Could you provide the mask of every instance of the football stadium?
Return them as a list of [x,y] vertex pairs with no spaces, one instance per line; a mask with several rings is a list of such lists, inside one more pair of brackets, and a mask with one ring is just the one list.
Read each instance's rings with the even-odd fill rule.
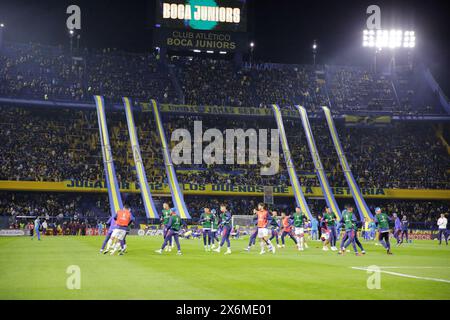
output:
[[[0,300],[379,300],[448,300],[450,296],[450,256],[448,222],[450,210],[450,104],[448,12],[442,2],[335,2],[216,0],[94,1],[19,1],[0,2]],[[258,313],[270,312],[270,305],[260,305]],[[244,308],[232,310],[242,314],[256,311]]]

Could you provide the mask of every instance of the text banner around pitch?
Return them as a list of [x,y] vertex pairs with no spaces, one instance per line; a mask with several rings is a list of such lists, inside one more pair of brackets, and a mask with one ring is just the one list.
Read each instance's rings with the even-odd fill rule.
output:
[[333,121],[331,113],[328,107],[323,106],[323,108],[331,136],[342,167],[346,180],[348,184],[354,200],[358,209],[361,220],[368,218],[373,219],[373,216],[368,207],[364,199],[361,194],[359,187],[356,182],[352,174],[344,153]]
[[273,104],[272,107],[275,117],[279,132],[280,139],[285,160],[291,184],[298,207],[300,207],[303,213],[306,213],[310,220],[312,219],[311,213],[305,198],[295,170],[288,144],[286,136],[282,117],[281,112],[277,104]]
[[318,179],[328,207],[329,207],[339,220],[341,216],[341,213],[329,184],[327,177],[320,158],[318,151],[305,108],[301,106],[296,106],[300,114],[303,126],[308,143],[311,155],[312,156]]
[[126,116],[128,129],[130,137],[131,146],[134,160],[136,168],[137,177],[139,182],[141,193],[142,198],[147,218],[159,218],[150,190],[142,159],[141,153],[140,149],[134,120],[133,113],[131,106],[130,99],[124,96],[123,100]]
[[110,202],[111,215],[115,215],[123,206],[118,183],[117,180],[112,154],[107,126],[105,113],[104,100],[102,96],[94,96],[98,118],[99,129],[101,146],[102,150],[103,160],[105,169],[106,181],[108,190],[108,194]]
[[155,100],[151,100],[151,104],[161,141],[165,166],[170,189],[173,201],[178,214],[181,218],[186,219],[191,219],[191,218],[185,204],[184,198],[182,193],[177,179],[175,170],[172,162],[169,149],[164,131],[163,125],[157,103]]

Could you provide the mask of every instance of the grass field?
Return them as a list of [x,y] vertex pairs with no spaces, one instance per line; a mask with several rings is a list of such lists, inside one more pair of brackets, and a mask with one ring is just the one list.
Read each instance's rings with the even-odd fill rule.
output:
[[[295,251],[289,239],[287,248],[279,249],[275,255],[269,254],[260,257],[257,246],[249,253],[243,251],[247,243],[246,239],[232,241],[233,254],[228,256],[212,252],[204,252],[201,240],[182,240],[183,256],[177,256],[175,251],[161,255],[154,253],[161,243],[161,238],[128,236],[128,253],[123,256],[108,256],[97,253],[104,237],[46,237],[39,242],[28,237],[0,238],[0,299],[301,299],[450,299],[450,247],[439,246],[433,241],[419,241],[393,249],[394,255],[388,257],[383,248],[372,243],[364,243],[368,255],[357,257],[350,253],[340,257],[336,252],[323,252],[318,242],[310,242],[310,248],[302,253]],[[366,285],[369,274],[364,270],[351,268],[356,267],[364,268],[374,264],[381,268],[381,289],[369,290]],[[67,290],[66,281],[69,276],[66,272],[69,265],[78,265],[81,271],[81,288],[77,290]]]

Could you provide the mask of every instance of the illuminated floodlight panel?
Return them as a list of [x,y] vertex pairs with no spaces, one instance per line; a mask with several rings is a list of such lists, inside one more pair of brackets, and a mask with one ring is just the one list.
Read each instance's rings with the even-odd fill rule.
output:
[[390,49],[399,48],[414,48],[416,39],[414,31],[403,31],[398,29],[384,30],[380,29],[376,30],[367,30],[367,29],[363,31],[363,41],[362,43],[363,47],[374,47],[379,49],[384,48],[392,48]]

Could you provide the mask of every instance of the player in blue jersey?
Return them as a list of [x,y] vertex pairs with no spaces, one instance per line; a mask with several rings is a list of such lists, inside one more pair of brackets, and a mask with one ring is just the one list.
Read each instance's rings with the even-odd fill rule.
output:
[[397,246],[399,246],[401,242],[400,236],[401,234],[401,221],[397,214],[398,213],[393,213],[394,227],[394,237],[397,241]]
[[220,206],[221,218],[220,226],[222,227],[222,237],[221,242],[218,248],[213,250],[216,252],[220,253],[221,249],[225,242],[227,243],[227,250],[225,253],[226,255],[231,254],[230,236],[232,228],[232,216],[230,212],[225,204],[221,204]]
[[403,215],[401,222],[401,240],[400,244],[402,244],[404,241],[405,236],[407,244],[409,242],[408,235],[409,222],[408,221],[406,215]]
[[250,234],[248,247],[244,250],[249,251],[250,251],[252,245],[253,247],[256,243],[256,240],[258,232],[257,222],[256,209],[254,209],[253,212],[254,216],[253,219],[253,223],[255,226],[255,228],[251,234]]
[[[110,250],[112,242],[111,237],[112,234],[117,225],[116,226],[116,221],[112,218],[114,217],[111,217],[107,220],[106,225],[109,226],[108,231],[104,240],[102,246],[100,250],[100,253],[102,253],[106,254]],[[105,247],[106,245],[106,249],[105,251]]]

